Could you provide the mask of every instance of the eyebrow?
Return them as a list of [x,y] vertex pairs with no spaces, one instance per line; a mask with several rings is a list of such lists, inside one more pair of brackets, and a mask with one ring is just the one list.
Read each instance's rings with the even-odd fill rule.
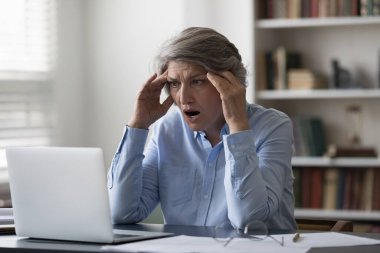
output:
[[[187,79],[193,79],[197,77],[202,76],[207,74],[207,72],[203,73],[199,73],[191,76]],[[167,79],[170,81],[178,81],[177,79],[169,76],[167,76]]]

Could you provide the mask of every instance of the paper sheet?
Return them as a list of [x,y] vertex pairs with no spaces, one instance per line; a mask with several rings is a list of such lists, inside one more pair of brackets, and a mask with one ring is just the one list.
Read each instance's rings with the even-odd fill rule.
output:
[[265,252],[294,253],[304,253],[313,247],[353,246],[358,245],[369,245],[380,244],[380,240],[371,239],[355,236],[331,232],[324,233],[309,233],[301,234],[300,240],[295,243],[292,241],[294,234],[274,235],[275,238],[280,239],[283,235],[284,239],[284,246],[282,247],[272,239],[268,237],[264,240],[260,241],[254,241],[243,238],[234,238],[225,248],[222,243],[210,237],[176,236],[167,238],[143,241],[117,245],[110,245],[102,247],[102,250],[113,251],[136,252],[140,251],[145,252],[181,253],[200,252],[208,253],[233,252],[252,252],[253,248],[257,252],[267,253]]

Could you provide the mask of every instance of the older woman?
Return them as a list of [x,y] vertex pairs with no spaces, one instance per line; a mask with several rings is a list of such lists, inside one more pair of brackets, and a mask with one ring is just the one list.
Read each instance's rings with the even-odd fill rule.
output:
[[[247,103],[245,97],[246,70],[243,65],[238,49],[224,36],[212,29],[199,27],[192,27],[183,31],[163,45],[157,59],[157,73],[150,77],[142,88],[138,96],[134,113],[126,127],[120,144],[114,157],[108,176],[112,215],[115,223],[134,223],[146,218],[160,202],[166,224],[172,224],[232,227],[242,229],[252,221],[262,221],[271,229],[295,230],[293,184],[291,161],[293,139],[291,122],[286,115],[278,111]],[[160,104],[160,95],[165,85],[170,95]],[[148,134],[148,128],[155,122],[152,135],[144,149]]]

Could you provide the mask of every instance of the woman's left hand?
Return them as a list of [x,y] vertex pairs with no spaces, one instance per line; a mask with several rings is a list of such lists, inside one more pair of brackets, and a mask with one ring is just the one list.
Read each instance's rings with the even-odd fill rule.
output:
[[222,99],[223,113],[226,121],[230,129],[230,133],[235,133],[240,131],[249,130],[249,125],[248,120],[246,112],[246,89],[244,85],[240,83],[238,79],[229,71],[225,71],[217,74],[209,72],[207,73],[207,77],[217,90],[220,93],[221,101]]

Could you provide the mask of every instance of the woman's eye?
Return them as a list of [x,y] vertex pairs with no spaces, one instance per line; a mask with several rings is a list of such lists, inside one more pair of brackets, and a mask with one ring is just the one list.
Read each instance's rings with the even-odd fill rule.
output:
[[196,86],[202,85],[204,82],[205,81],[200,79],[196,79],[192,81],[192,84]]
[[178,88],[179,87],[179,83],[174,81],[168,81],[167,83],[169,86],[169,88]]

